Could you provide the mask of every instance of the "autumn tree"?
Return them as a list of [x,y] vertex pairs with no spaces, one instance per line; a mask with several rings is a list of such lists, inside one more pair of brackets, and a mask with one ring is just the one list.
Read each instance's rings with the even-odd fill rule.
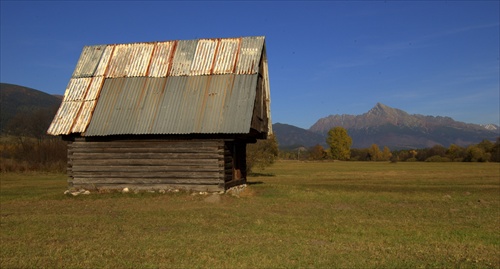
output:
[[369,160],[373,161],[377,161],[381,159],[382,153],[380,150],[378,145],[376,144],[372,144],[368,150],[368,152]]
[[484,150],[484,152],[489,153],[491,153],[494,146],[494,143],[486,139],[485,139],[476,145],[480,148]]
[[385,161],[389,161],[391,159],[392,155],[391,151],[390,150],[387,146],[384,146],[383,151],[381,153],[381,160]]
[[318,144],[316,145],[310,149],[310,151],[309,158],[313,160],[320,160],[325,159],[327,155],[325,150],[324,149],[321,145]]
[[446,156],[452,161],[462,161],[463,159],[464,154],[465,150],[461,147],[457,145],[453,144],[451,144],[448,148],[446,152]]
[[483,148],[477,145],[471,145],[466,148],[464,161],[471,162],[484,162],[489,161],[490,157],[491,159],[491,154],[486,152]]
[[335,127],[329,130],[326,142],[330,147],[330,155],[332,159],[337,160],[348,160],[350,157],[350,148],[352,144],[352,138],[348,134],[346,130],[342,127]]

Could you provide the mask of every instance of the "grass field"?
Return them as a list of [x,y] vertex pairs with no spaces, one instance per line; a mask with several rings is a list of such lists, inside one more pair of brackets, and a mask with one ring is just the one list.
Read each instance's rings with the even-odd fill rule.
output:
[[429,163],[311,162],[282,161],[263,171],[258,171],[249,178],[249,186],[237,197],[229,195],[194,195],[187,193],[114,193],[73,196],[63,195],[66,188],[66,177],[61,174],[0,174],[1,232],[0,268],[315,268],[500,268],[500,163]]

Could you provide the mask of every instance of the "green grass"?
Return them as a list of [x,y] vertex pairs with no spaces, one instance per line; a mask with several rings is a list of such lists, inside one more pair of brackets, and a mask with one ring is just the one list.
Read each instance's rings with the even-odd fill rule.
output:
[[75,197],[62,194],[66,189],[66,176],[59,174],[0,174],[1,232],[0,268],[313,268],[500,268],[500,163],[419,163],[329,162],[304,162],[282,161],[263,171],[258,171],[249,179],[250,185],[238,198],[225,194],[218,198],[184,193],[151,194],[117,193],[82,195]]

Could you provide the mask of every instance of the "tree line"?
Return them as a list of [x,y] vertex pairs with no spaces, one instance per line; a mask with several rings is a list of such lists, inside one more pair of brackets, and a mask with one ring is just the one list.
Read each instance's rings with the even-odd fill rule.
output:
[[430,148],[418,149],[391,150],[385,146],[382,148],[376,144],[372,144],[369,148],[357,149],[351,149],[352,139],[343,127],[336,127],[329,130],[326,142],[329,147],[325,148],[319,144],[309,148],[302,147],[294,150],[282,151],[279,152],[279,158],[283,159],[314,160],[377,161],[389,161],[393,162],[402,161],[452,162],[500,162],[500,137],[494,142],[488,140],[484,140],[479,143],[464,147],[453,144],[446,148],[440,145],[436,145]]

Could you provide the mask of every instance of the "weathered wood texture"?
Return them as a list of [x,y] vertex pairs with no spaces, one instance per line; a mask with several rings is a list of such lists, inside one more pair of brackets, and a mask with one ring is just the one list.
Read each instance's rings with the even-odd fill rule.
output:
[[[252,121],[251,126],[260,134],[256,135],[260,138],[266,138],[269,131],[270,120],[270,97],[268,92],[263,89],[265,88],[269,89],[269,82],[266,74],[269,73],[264,65],[260,65],[259,72],[257,84],[257,88],[252,117]],[[261,61],[267,61],[267,59],[262,58]],[[264,55],[261,56],[264,57]]]
[[86,141],[82,139],[77,139],[68,144],[68,174],[70,178],[70,185],[77,188],[96,189],[119,189],[126,186],[130,188],[143,189],[179,188],[184,189],[206,191],[218,191],[226,189],[226,182],[232,182],[235,152],[233,147],[234,143],[222,140],[142,140]]

